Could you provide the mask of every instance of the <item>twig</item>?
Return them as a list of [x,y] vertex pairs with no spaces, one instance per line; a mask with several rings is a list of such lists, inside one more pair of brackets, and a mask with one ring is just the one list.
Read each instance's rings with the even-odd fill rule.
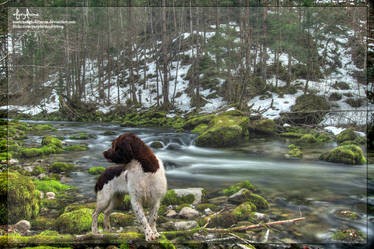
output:
[[263,224],[259,224],[248,226],[237,227],[225,229],[206,228],[206,231],[209,232],[216,233],[235,232],[241,232],[253,229],[266,227],[267,226],[277,225],[284,224],[294,223],[305,219],[305,217],[302,217],[298,218],[287,220],[278,221],[270,222]]
[[213,214],[208,217],[207,222],[203,227],[204,228],[205,228],[209,225],[211,218],[219,214],[225,210],[224,209],[220,210],[220,211]]

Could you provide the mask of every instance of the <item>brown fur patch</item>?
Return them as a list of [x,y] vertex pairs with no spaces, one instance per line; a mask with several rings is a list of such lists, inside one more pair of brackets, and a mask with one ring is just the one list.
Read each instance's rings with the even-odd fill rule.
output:
[[104,157],[110,161],[116,163],[123,163],[127,164],[134,159],[139,161],[141,165],[144,172],[151,172],[153,173],[157,171],[159,167],[158,161],[152,150],[139,138],[135,134],[127,133],[120,136],[113,141],[112,147],[103,153]]
[[104,185],[114,178],[114,177],[118,177],[125,169],[126,171],[126,165],[121,165],[119,166],[112,166],[107,168],[99,177],[95,186],[95,191],[96,193],[102,189]]

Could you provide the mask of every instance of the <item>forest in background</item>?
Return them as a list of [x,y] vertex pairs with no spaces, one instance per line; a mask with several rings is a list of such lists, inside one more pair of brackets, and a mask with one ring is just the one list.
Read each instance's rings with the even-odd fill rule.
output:
[[[98,105],[119,105],[130,109],[144,105],[144,94],[148,93],[151,105],[167,110],[175,109],[175,99],[186,93],[190,99],[190,107],[199,110],[211,98],[222,97],[225,102],[246,110],[248,101],[259,95],[270,91],[278,93],[295,93],[298,78],[304,80],[303,91],[309,93],[308,81],[320,82],[330,74],[336,72],[341,64],[339,51],[329,51],[325,48],[337,47],[342,44],[338,37],[353,31],[355,35],[349,41],[354,65],[360,70],[352,73],[358,84],[366,85],[367,77],[372,74],[370,53],[366,55],[366,8],[328,8],[324,7],[306,8],[291,6],[315,6],[317,1],[165,1],[111,1],[105,1],[106,6],[112,4],[118,6],[143,6],[135,8],[123,8],[43,9],[41,16],[46,17],[73,18],[78,24],[66,28],[63,32],[50,31],[34,33],[26,33],[9,31],[8,44],[10,53],[8,58],[9,88],[7,92],[10,104],[38,104],[44,98],[51,95],[51,86],[56,87],[59,100],[75,108],[94,110]],[[53,6],[104,6],[104,1],[78,1],[71,3],[55,0]],[[178,93],[178,69],[184,65],[191,65],[183,78],[189,86]],[[94,87],[98,95],[93,99],[87,96],[89,87]],[[96,68],[94,84],[88,67],[92,63]],[[34,6],[50,6],[47,1],[32,1]],[[152,74],[148,74],[150,62],[157,65]],[[51,80],[51,74],[55,83],[46,87],[45,83]],[[242,6],[242,8],[219,8],[222,6]],[[22,7],[23,1],[13,1],[15,5]],[[275,84],[265,83],[271,78],[275,78]],[[207,89],[212,89],[209,95],[200,93]],[[113,88],[118,91],[113,101]],[[167,7],[153,8],[160,3]],[[350,6],[348,1],[339,6]],[[282,64],[282,56],[288,60]],[[288,6],[281,8],[273,7],[280,5]],[[254,8],[249,6],[263,6],[263,8]],[[361,0],[356,5],[365,5]],[[324,47],[326,53],[319,53]],[[156,84],[148,84],[152,80]],[[329,2],[322,5],[329,6]]]

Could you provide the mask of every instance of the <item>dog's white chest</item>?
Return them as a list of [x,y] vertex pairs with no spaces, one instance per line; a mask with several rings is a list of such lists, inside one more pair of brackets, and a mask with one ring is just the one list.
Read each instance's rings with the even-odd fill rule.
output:
[[127,174],[128,173],[127,171],[123,171],[119,176],[115,177],[110,181],[106,184],[105,184],[103,188],[104,192],[111,193],[128,193]]

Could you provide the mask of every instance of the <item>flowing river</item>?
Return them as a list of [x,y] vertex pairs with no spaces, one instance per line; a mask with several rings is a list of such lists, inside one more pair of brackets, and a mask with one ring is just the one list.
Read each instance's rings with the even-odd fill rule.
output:
[[[37,122],[53,124],[58,130],[52,135],[68,137],[73,134],[84,132],[96,136],[86,140],[75,140],[65,139],[64,142],[71,144],[86,143],[90,150],[70,153],[68,158],[63,154],[52,155],[54,160],[74,162],[78,167],[78,171],[71,173],[68,184],[75,186],[87,201],[95,201],[94,188],[96,177],[88,174],[88,168],[102,166],[106,167],[113,165],[104,159],[102,152],[111,146],[112,140],[122,133],[129,132],[137,134],[148,146],[155,140],[164,144],[162,149],[152,149],[163,160],[166,170],[169,188],[179,188],[202,187],[206,189],[209,196],[230,185],[247,179],[258,188],[263,196],[271,203],[270,213],[277,214],[281,217],[292,218],[303,216],[307,219],[303,225],[297,227],[295,232],[301,234],[302,240],[297,242],[312,243],[326,243],[331,242],[331,234],[339,228],[348,227],[353,227],[360,230],[370,238],[373,231],[373,211],[367,216],[367,201],[370,210],[374,210],[374,165],[355,166],[327,163],[317,160],[319,153],[335,147],[334,143],[316,148],[306,148],[305,159],[301,160],[286,160],[283,155],[287,152],[290,141],[273,138],[272,140],[258,139],[254,140],[235,148],[223,149],[215,149],[201,148],[194,145],[195,134],[187,133],[177,133],[170,129],[146,128],[125,128],[115,124],[99,123],[51,122]],[[342,219],[333,213],[337,210],[350,210],[356,212],[360,218],[354,221]],[[41,136],[30,136],[25,142],[29,144],[40,144]],[[114,131],[115,135],[106,136],[102,134],[106,131]],[[286,229],[295,229],[291,227]]]

